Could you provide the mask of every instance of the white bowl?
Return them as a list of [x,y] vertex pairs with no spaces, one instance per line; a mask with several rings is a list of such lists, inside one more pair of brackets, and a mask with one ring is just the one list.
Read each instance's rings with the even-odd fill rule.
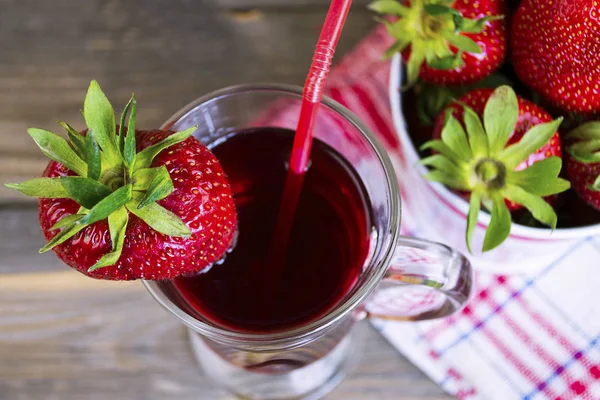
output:
[[466,220],[469,204],[444,186],[422,178],[427,169],[418,163],[420,157],[409,136],[401,105],[402,62],[400,56],[396,53],[391,62],[389,94],[395,129],[399,137],[400,144],[395,164],[401,187],[403,212],[403,229],[408,233],[446,244],[461,251],[468,256],[476,269],[503,274],[529,274],[534,273],[556,261],[572,247],[592,236],[600,236],[600,224],[577,228],[567,228],[554,230],[529,227],[513,223],[509,238],[497,248],[485,253],[478,252],[482,245],[485,231],[490,221],[490,213],[480,212],[473,239],[473,254],[469,255],[465,241]]

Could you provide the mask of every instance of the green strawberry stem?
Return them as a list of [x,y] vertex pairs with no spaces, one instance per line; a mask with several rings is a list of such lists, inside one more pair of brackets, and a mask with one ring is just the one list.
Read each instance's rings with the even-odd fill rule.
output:
[[[592,121],[581,125],[570,132],[565,136],[565,140],[570,143],[565,150],[576,160],[585,164],[591,164],[600,163],[600,121]],[[600,192],[600,175],[598,175],[592,184],[588,186],[589,189],[596,192]]]
[[510,86],[499,86],[486,102],[482,121],[474,111],[464,104],[464,127],[449,111],[441,135],[441,139],[429,141],[421,148],[434,150],[437,154],[424,158],[420,163],[431,168],[425,178],[443,184],[455,190],[470,192],[470,205],[467,220],[466,238],[467,248],[471,251],[472,239],[481,205],[491,211],[491,219],[484,238],[483,251],[489,251],[499,246],[510,235],[511,219],[505,199],[521,205],[530,211],[535,219],[555,229],[557,221],[556,213],[543,197],[563,192],[570,187],[569,182],[558,177],[563,161],[558,157],[551,157],[534,163],[526,169],[515,171],[516,167],[551,139],[561,122],[562,118],[534,126],[527,131],[519,142],[506,147],[510,137],[515,128],[519,112],[517,98]]
[[[51,228],[61,231],[39,251],[43,253],[64,242],[86,227],[101,220],[107,219],[112,243],[112,251],[104,255],[90,268],[89,272],[117,263],[122,251],[130,212],[146,222],[154,230],[169,236],[187,236],[192,233],[180,218],[156,203],[172,193],[175,187],[165,166],[151,168],[152,161],[163,150],[190,137],[197,127],[176,133],[137,153],[135,132],[137,103],[133,95],[123,110],[118,131],[112,106],[96,81],[92,81],[85,98],[83,114],[88,130],[85,136],[75,130],[65,122],[58,122],[67,132],[68,140],[50,131],[34,128],[27,129],[29,134],[47,157],[65,166],[77,175],[52,178],[37,178],[18,184],[5,185],[30,196],[41,198],[68,198],[78,203],[81,207],[77,214],[65,216]],[[127,128],[123,126],[129,114]]]
[[494,89],[502,85],[507,85],[512,86],[513,84],[508,78],[499,73],[495,73],[473,84],[449,86],[443,86],[421,82],[413,87],[417,97],[417,109],[418,117],[422,125],[426,126],[430,126],[438,115],[452,102],[457,98],[461,97],[471,91],[480,88],[487,88]]
[[600,162],[600,121],[593,121],[581,125],[570,132],[565,136],[565,140],[571,143],[566,147],[566,151],[575,159],[583,163],[596,163]]
[[[464,18],[460,12],[451,7],[455,0],[412,0],[409,5],[402,4],[397,0],[376,0],[369,5],[370,9],[377,13],[396,18],[395,22],[381,19],[389,34],[397,40],[385,53],[389,57],[410,47],[411,53],[407,63],[407,74],[408,86],[412,86],[417,80],[421,66],[425,61],[431,68],[446,70],[458,68],[463,65],[462,54],[466,52],[477,54],[482,52],[481,47],[473,40],[461,33],[481,33],[485,28],[486,22],[504,18],[500,16],[488,16],[477,19]],[[456,54],[452,51],[451,46],[456,49]]]

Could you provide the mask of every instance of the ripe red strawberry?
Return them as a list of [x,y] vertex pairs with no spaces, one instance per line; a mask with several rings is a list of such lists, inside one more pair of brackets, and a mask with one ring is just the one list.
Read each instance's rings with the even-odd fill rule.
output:
[[557,129],[563,118],[552,121],[549,115],[534,104],[517,96],[509,86],[501,86],[496,89],[477,89],[467,94],[450,106],[438,117],[434,134],[437,138],[424,144],[421,149],[430,149],[437,153],[420,162],[432,169],[425,177],[431,180],[439,182],[469,197],[470,207],[467,224],[466,238],[469,249],[481,204],[491,211],[491,220],[484,240],[483,251],[491,250],[501,244],[510,233],[511,223],[510,209],[527,208],[538,221],[555,228],[557,221],[556,213],[543,198],[567,190],[570,183],[558,177],[562,166],[560,138]]
[[558,1],[538,0],[523,0],[513,18],[511,34],[511,55],[516,73],[523,82],[564,110],[590,114],[600,112],[600,38],[600,4],[595,0],[562,0]]
[[[237,221],[230,186],[218,161],[207,148],[191,135],[196,127],[180,132],[156,130],[150,131],[135,131],[136,101],[133,97],[124,110],[120,126],[116,125],[113,110],[97,83],[92,81],[85,100],[84,115],[89,130],[81,134],[62,122],[70,137],[68,142],[52,132],[34,128],[27,130],[45,154],[52,159],[41,178],[9,186],[28,195],[39,197],[39,217],[42,230],[49,242],[41,251],[54,250],[61,260],[73,268],[91,277],[111,280],[164,279],[200,272],[222,258],[232,243]],[[123,127],[127,112],[131,113],[127,129]]]
[[[464,107],[461,104],[467,105],[481,118],[488,100],[495,90],[492,89],[476,89],[459,98],[458,102],[453,103],[442,113],[437,118],[434,129],[433,137],[437,139],[441,139],[441,133],[444,127],[445,117],[445,113],[451,110],[454,117],[461,121],[463,120]],[[551,122],[552,118],[546,111],[527,99],[517,96],[518,106],[518,116],[515,127],[506,145],[509,146],[520,141],[528,130],[535,125]],[[562,149],[560,137],[557,130],[549,141],[541,147],[533,152],[522,162],[514,170],[523,170],[530,166],[534,163],[553,156],[562,157]],[[507,200],[506,203],[510,211],[514,211],[524,208],[521,204],[515,203]]]
[[569,144],[566,148],[567,154],[567,173],[574,189],[581,199],[594,208],[600,211],[600,122],[588,122],[569,133],[565,138]]
[[388,56],[400,51],[407,66],[407,80],[410,85],[414,84],[419,76],[425,82],[441,85],[457,85],[477,82],[493,73],[504,61],[506,50],[506,26],[503,16],[505,9],[504,0],[413,0],[409,1],[389,0],[376,0],[369,6],[373,11],[397,18],[393,21],[384,21],[388,31],[397,41],[387,52]]

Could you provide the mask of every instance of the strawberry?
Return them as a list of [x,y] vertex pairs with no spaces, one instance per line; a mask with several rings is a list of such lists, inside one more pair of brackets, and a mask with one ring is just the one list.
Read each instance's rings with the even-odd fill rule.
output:
[[[536,125],[551,122],[552,118],[546,111],[534,103],[517,95],[518,109],[518,115],[515,127],[506,145],[508,146],[519,142],[530,128]],[[445,112],[451,111],[455,118],[462,120],[464,110],[461,104],[466,105],[472,109],[479,117],[483,116],[484,111],[487,101],[495,90],[489,89],[476,89],[461,97],[458,102],[453,103],[447,108]],[[562,158],[562,149],[560,136],[557,130],[548,142],[531,154],[514,169],[518,171],[525,169],[534,163],[553,156]],[[445,119],[445,114],[443,113],[438,116],[435,125],[433,135],[434,139],[440,139],[444,127]],[[515,203],[507,200],[506,203],[510,211],[516,211],[523,208],[522,204]]]
[[[110,280],[165,279],[201,272],[223,257],[232,243],[237,221],[231,190],[220,165],[212,153],[192,135],[196,126],[180,132],[158,130],[148,131],[135,130],[136,100],[133,96],[122,113],[120,125],[116,125],[113,108],[96,82],[92,80],[86,96],[83,113],[88,129],[80,134],[63,121],[59,123],[66,129],[69,141],[47,130],[31,128],[27,131],[45,155],[51,159],[42,177],[7,186],[39,199],[39,217],[41,228],[48,242],[40,251],[54,250],[60,259],[73,268],[90,277]],[[123,125],[129,112],[128,128]]]
[[575,191],[584,202],[600,211],[600,122],[594,121],[582,125],[575,129],[565,136],[565,139],[568,144],[566,148],[567,154],[567,175],[572,184]]
[[464,96],[439,116],[436,125],[436,135],[441,138],[424,143],[421,150],[430,149],[436,153],[420,161],[431,169],[425,178],[444,184],[454,190],[468,194],[470,206],[467,223],[466,238],[467,246],[471,252],[471,241],[481,205],[491,211],[491,220],[484,239],[483,251],[488,251],[500,245],[509,236],[511,225],[510,209],[516,210],[523,207],[530,211],[533,218],[555,229],[558,219],[552,207],[543,198],[569,189],[569,182],[558,177],[562,166],[560,139],[557,130],[563,118],[552,120],[548,114],[529,101],[517,97],[511,87],[503,85],[494,90],[486,89],[477,89]]
[[600,51],[600,4],[595,0],[562,0],[558,1],[538,0],[523,0],[514,15],[511,32],[511,56],[517,76],[527,85],[541,94],[557,106],[565,110],[588,114],[600,112],[600,59],[598,55]]
[[395,0],[376,0],[368,6],[375,12],[393,17],[395,21],[382,21],[396,41],[386,52],[388,56],[400,51],[407,66],[407,80],[409,85],[413,85],[419,76],[424,82],[441,85],[459,85],[477,82],[493,73],[504,61],[506,50],[506,29],[503,14],[505,10],[504,0],[413,0],[406,2]]

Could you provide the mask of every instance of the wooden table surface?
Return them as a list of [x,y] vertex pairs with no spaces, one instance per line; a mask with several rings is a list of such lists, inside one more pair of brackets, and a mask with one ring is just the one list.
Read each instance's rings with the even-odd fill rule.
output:
[[[327,6],[326,0],[0,0],[0,183],[19,181],[39,175],[46,162],[25,131],[30,125],[54,130],[57,118],[69,121],[77,128],[83,127],[79,112],[89,80],[97,79],[115,104],[123,104],[133,90],[138,97],[138,127],[156,127],[182,105],[209,91],[236,83],[272,81],[302,84]],[[184,328],[156,304],[138,282],[116,283],[90,280],[62,265],[53,253],[37,254],[44,241],[37,225],[36,202],[0,187],[0,400],[81,400],[226,399],[228,395],[214,388],[200,376],[190,354]],[[449,397],[367,325],[363,324],[369,340],[361,365],[327,399],[445,399]],[[375,25],[372,16],[365,9],[366,0],[356,0],[339,44],[338,56],[348,50]]]

